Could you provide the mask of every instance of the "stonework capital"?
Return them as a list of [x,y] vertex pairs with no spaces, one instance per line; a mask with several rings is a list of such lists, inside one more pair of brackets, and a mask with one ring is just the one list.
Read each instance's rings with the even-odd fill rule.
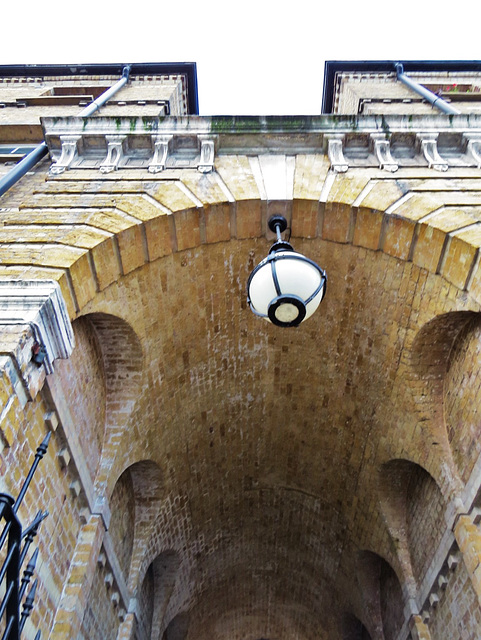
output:
[[44,348],[45,356],[44,362],[47,373],[53,373],[53,361],[58,358],[68,358],[71,354],[74,347],[74,337],[66,306],[58,283],[52,280],[0,280],[0,325],[27,324],[32,327],[39,343]]

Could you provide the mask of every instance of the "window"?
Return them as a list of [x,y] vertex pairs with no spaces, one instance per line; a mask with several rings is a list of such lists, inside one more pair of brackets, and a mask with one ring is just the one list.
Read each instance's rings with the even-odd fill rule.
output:
[[26,155],[35,149],[38,146],[34,144],[0,144],[0,162],[15,162],[21,159]]

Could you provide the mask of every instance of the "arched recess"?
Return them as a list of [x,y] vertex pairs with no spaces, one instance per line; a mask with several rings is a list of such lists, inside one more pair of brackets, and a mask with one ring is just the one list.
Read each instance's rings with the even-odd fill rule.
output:
[[400,556],[406,576],[412,575],[417,585],[423,580],[438,547],[445,529],[445,518],[446,502],[436,482],[430,474],[418,464],[404,459],[396,459],[385,463],[380,470],[379,485],[379,493],[382,512],[385,518],[393,540]]
[[[76,345],[70,357],[64,360],[60,359],[55,362],[55,370],[58,382],[61,386],[78,433],[81,434],[79,441],[91,478],[94,479],[99,466],[104,438],[107,399],[105,354],[95,325],[90,316],[85,316],[77,319],[72,324]],[[89,389],[89,393],[85,394],[85,389]]]
[[176,615],[169,623],[164,632],[162,636],[162,640],[186,640],[189,631],[189,627],[190,617],[188,612],[183,612]]
[[[87,317],[95,329],[104,358],[105,378],[107,397],[107,414],[106,419],[107,425],[114,425],[125,420],[125,415],[130,413],[138,395],[143,369],[143,357],[141,341],[130,324],[122,318],[115,315],[96,312],[81,317]],[[122,408],[118,408],[118,399],[122,400]]]
[[150,566],[152,570],[154,583],[153,598],[152,633],[152,639],[157,640],[166,626],[166,622],[165,618],[171,597],[174,590],[178,571],[180,563],[180,556],[174,551],[170,550],[164,552],[158,556]]
[[469,314],[456,336],[447,361],[444,379],[444,387],[443,406],[447,432],[452,451],[453,457],[462,480],[467,484],[475,465],[481,455],[481,424],[480,420],[481,406],[481,387],[479,375],[479,368],[481,360],[481,314]]
[[61,386],[78,433],[81,434],[79,441],[92,480],[101,475],[102,459],[109,458],[111,452],[105,443],[111,440],[112,430],[120,430],[127,420],[139,394],[143,367],[143,361],[141,343],[131,326],[120,317],[103,313],[90,313],[79,317],[72,323],[76,345],[69,359],[58,359],[55,363],[56,374]]
[[104,366],[105,404],[105,426],[101,457],[95,482],[98,495],[106,492],[106,476],[110,475],[113,461],[116,455],[115,449],[117,441],[124,429],[140,393],[143,370],[143,356],[141,342],[131,325],[122,318],[109,314],[96,312],[88,314],[80,318],[87,318],[94,330],[101,350]]
[[480,433],[477,416],[481,406],[481,396],[476,379],[481,347],[481,313],[472,311],[455,311],[437,316],[424,325],[412,342],[411,361],[418,407],[424,431],[431,433],[439,452],[443,449],[450,472],[440,483],[444,494],[451,493],[453,497],[462,490],[463,486],[468,480],[475,464],[481,454]]
[[109,501],[111,516],[109,531],[115,551],[126,581],[132,590],[136,588],[140,564],[145,551],[152,523],[155,519],[159,508],[162,482],[160,468],[153,461],[141,461],[132,465],[123,472],[117,481]]
[[425,324],[418,332],[413,342],[411,350],[411,364],[417,380],[421,381],[423,386],[420,394],[426,407],[427,412],[439,422],[443,422],[443,390],[445,378],[454,345],[459,343],[459,336],[464,335],[476,322],[476,318],[481,318],[480,314],[470,311],[456,311],[438,315]]
[[363,595],[366,614],[374,621],[371,630],[373,640],[395,640],[404,622],[404,603],[403,590],[398,577],[389,563],[376,553],[369,551],[364,551],[359,554],[358,563],[358,579],[360,590]]
[[357,617],[352,614],[346,614],[342,622],[342,640],[373,640],[371,636],[368,631],[364,625]]
[[155,604],[155,580],[153,567],[151,564],[145,575],[137,596],[136,637],[149,640],[153,637],[159,637],[152,634],[152,629],[153,615]]
[[117,558],[125,579],[128,578],[132,555],[136,518],[136,499],[131,471],[128,468],[120,477],[117,481],[109,503],[111,514],[111,518],[108,531],[110,535]]
[[423,326],[414,339],[411,352],[411,362],[414,369],[422,380],[428,381],[438,394],[442,394],[442,386],[448,363],[450,353],[459,334],[479,316],[476,312],[468,311],[455,311],[436,316]]

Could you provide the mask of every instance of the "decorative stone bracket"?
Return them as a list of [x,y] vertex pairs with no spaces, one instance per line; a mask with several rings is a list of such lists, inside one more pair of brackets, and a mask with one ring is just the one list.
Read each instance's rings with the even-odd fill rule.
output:
[[417,136],[421,151],[428,163],[429,168],[432,168],[439,171],[446,171],[448,168],[448,164],[439,154],[437,147],[438,133],[418,133]]
[[463,138],[466,142],[466,153],[468,157],[477,167],[477,168],[481,168],[481,134],[467,134],[463,134]]
[[390,142],[386,135],[387,134],[371,134],[370,138],[373,145],[373,149],[376,157],[379,163],[380,168],[391,172],[395,172],[398,170],[399,166],[392,157],[390,147]]
[[173,135],[165,135],[161,136],[154,137],[154,155],[148,169],[149,173],[157,173],[164,170],[166,166],[168,156],[172,146]]
[[109,173],[117,169],[124,155],[123,145],[126,140],[126,136],[122,135],[106,135],[107,146],[107,156],[100,166],[101,173]]
[[344,134],[338,135],[328,135],[327,138],[328,145],[327,149],[328,155],[332,170],[337,173],[342,173],[347,172],[349,166],[343,155],[343,146]]
[[50,168],[50,175],[59,175],[69,168],[74,161],[78,158],[78,145],[82,142],[82,137],[79,135],[66,135],[60,137],[61,147],[61,156]]
[[[151,173],[157,173],[163,171],[167,166],[169,156],[172,155],[174,135],[162,135],[154,138],[153,142],[154,146],[154,154],[147,170]],[[198,171],[202,173],[208,173],[214,170],[215,146],[215,139],[211,136],[198,135],[197,140],[200,152],[200,158],[197,167]]]
[[44,361],[45,369],[48,374],[52,373],[54,360],[58,358],[68,358],[71,354],[74,347],[74,335],[65,304],[58,283],[52,280],[31,280],[27,281],[19,280],[0,280],[0,325],[23,324],[29,324],[33,328],[40,346],[44,349],[45,357]]
[[200,161],[197,167],[200,173],[207,173],[211,172],[214,168],[214,161],[215,149],[214,140],[212,137],[201,135],[198,136],[198,141],[200,144]]

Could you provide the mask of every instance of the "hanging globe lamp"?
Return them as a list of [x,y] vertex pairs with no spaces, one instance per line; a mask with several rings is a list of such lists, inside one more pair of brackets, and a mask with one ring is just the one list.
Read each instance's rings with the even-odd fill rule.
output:
[[300,253],[295,252],[291,244],[282,239],[281,235],[287,228],[287,219],[280,215],[274,215],[269,220],[268,225],[270,230],[276,233],[277,239],[270,249],[268,256],[257,265],[251,273],[248,280],[247,291],[248,302],[253,313],[281,327],[293,327],[299,325],[313,314],[325,295],[327,277],[325,271],[314,262]]

